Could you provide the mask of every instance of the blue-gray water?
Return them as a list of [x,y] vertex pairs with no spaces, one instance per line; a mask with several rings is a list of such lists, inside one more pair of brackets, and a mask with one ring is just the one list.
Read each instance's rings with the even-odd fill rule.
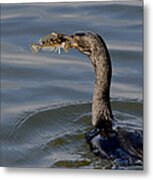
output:
[[84,139],[84,133],[92,127],[90,120],[91,112],[91,104],[94,81],[94,72],[91,64],[87,57],[73,50],[66,54],[62,51],[61,55],[41,52],[36,55],[32,54],[29,47],[30,43],[38,41],[43,36],[52,32],[56,32],[70,34],[80,30],[97,32],[104,38],[111,54],[113,69],[113,74],[111,90],[111,97],[113,112],[119,126],[123,126],[136,129],[143,129],[143,106],[142,85],[143,79],[142,24],[143,9],[141,0],[132,2],[103,2],[69,3],[49,3],[17,4],[1,4],[1,146],[1,166],[26,167],[54,167],[87,168],[110,168],[110,164],[105,160],[96,157],[90,152],[89,148]]

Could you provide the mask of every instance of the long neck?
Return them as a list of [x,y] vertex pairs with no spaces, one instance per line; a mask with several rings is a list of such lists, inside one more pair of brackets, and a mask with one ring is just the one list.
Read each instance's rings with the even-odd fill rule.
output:
[[110,121],[111,121],[113,117],[111,109],[110,100],[110,89],[112,70],[110,56],[106,46],[104,42],[102,41],[101,45],[96,47],[95,48],[90,57],[92,63],[94,67],[95,73],[95,82],[93,98],[92,109],[92,124],[95,126],[101,126],[102,122],[107,120]]

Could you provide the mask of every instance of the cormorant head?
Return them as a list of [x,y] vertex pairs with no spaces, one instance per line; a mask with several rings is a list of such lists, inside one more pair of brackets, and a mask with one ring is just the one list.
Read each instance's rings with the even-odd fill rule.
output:
[[104,43],[102,39],[98,34],[90,32],[77,32],[72,35],[68,36],[63,34],[53,33],[47,35],[39,40],[39,43],[35,43],[31,45],[32,52],[34,53],[38,52],[39,49],[56,52],[58,50],[60,53],[60,48],[63,48],[65,52],[67,52],[72,48],[77,50],[82,53],[91,57],[97,57],[100,53],[101,47],[103,43],[104,46]]
[[93,52],[97,50],[97,47],[101,46],[101,42],[99,38],[99,35],[98,35],[94,33],[88,32],[79,32],[77,33],[76,33],[72,35],[71,34],[72,42],[72,47],[76,49],[82,53],[89,56],[93,53],[91,52]]

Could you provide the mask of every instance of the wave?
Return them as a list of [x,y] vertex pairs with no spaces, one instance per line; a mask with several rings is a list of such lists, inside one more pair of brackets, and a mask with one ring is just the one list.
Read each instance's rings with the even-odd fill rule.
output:
[[[11,166],[36,167],[68,167],[75,168],[73,167],[84,168],[94,168],[98,167],[105,168],[109,166],[109,162],[103,163],[107,160],[102,160],[101,164],[96,165],[93,163],[97,163],[97,159],[93,156],[89,150],[88,146],[85,141],[84,133],[92,127],[91,122],[91,102],[78,102],[76,103],[68,103],[59,105],[55,105],[51,107],[46,107],[38,109],[37,110],[25,113],[22,117],[18,118],[14,124],[10,128],[5,135],[5,147],[2,153],[5,157],[7,153],[8,154],[20,154],[20,155],[11,157],[11,163],[9,159],[5,162],[5,166],[7,163]],[[143,105],[139,102],[130,102],[113,101],[112,103],[117,126],[136,129],[142,129],[142,114],[139,112]],[[137,107],[134,110],[133,107]]]

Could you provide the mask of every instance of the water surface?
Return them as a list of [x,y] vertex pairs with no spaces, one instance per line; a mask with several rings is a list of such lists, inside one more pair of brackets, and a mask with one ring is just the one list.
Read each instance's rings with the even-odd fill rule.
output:
[[[111,90],[111,98],[114,116],[119,125],[135,129],[143,129],[143,113],[142,80],[143,76],[142,27],[142,1],[124,2],[113,2],[59,3],[43,3],[21,4],[1,4],[1,105],[1,166],[24,167],[57,167],[80,168],[110,168],[110,162],[96,157],[90,152],[89,148],[84,139],[84,133],[92,127],[90,120],[91,118],[91,104],[94,81],[94,72],[91,64],[87,57],[73,50],[66,54],[62,51],[61,55],[41,52],[35,57],[31,52],[29,47],[30,43],[38,41],[42,36],[52,32],[71,34],[78,30],[98,32],[104,38],[111,54],[113,69],[113,74]],[[131,167],[135,169],[138,167]]]

